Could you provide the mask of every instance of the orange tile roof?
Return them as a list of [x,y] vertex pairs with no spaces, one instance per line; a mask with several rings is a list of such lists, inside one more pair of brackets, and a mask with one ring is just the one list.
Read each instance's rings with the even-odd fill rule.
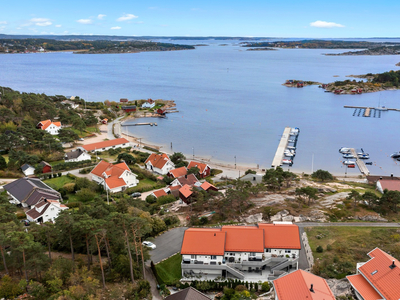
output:
[[227,233],[226,240],[226,251],[239,252],[264,252],[264,237],[263,230],[258,228],[255,226],[223,226],[221,230]]
[[356,289],[358,293],[362,296],[364,300],[375,300],[380,299],[382,298],[371,285],[361,274],[359,274],[355,275],[347,276],[347,278],[354,289]]
[[182,167],[174,169],[168,172],[172,175],[173,175],[174,178],[180,177],[186,175],[187,175],[187,168],[185,167]]
[[[326,281],[322,278],[302,270],[298,270],[289,274],[279,278],[273,281],[274,287],[279,300],[302,300],[306,299],[315,300],[335,300],[335,297],[329,287]],[[313,284],[313,288],[314,292],[310,292],[311,284]]]
[[153,153],[147,158],[147,159],[145,162],[146,165],[149,161],[150,162],[152,166],[157,168],[162,169],[166,163],[170,160],[167,154],[163,153],[161,155]]
[[186,198],[190,197],[193,193],[191,188],[190,186],[186,184],[187,185],[185,185],[181,188],[179,190],[180,193]]
[[156,198],[163,197],[161,196],[165,196],[168,194],[162,189],[158,190],[153,192],[153,193]]
[[217,190],[218,190],[215,186],[206,181],[200,186],[203,190],[205,190],[206,191],[211,188]]
[[202,229],[190,228],[185,231],[182,244],[181,254],[202,255],[224,255],[225,249],[225,241],[226,233],[221,231],[220,229]]
[[286,224],[258,224],[259,228],[264,230],[264,236],[265,248],[270,249],[301,249],[301,244],[300,240],[299,229],[297,225],[293,224],[294,225]]
[[120,177],[124,172],[125,171],[131,171],[125,162],[114,165],[110,163],[104,162],[106,161],[101,161],[91,172],[91,174],[104,178],[105,181],[108,187],[111,189],[122,186],[126,185],[126,183],[124,179],[120,178]]
[[48,128],[51,124],[53,124],[58,127],[61,127],[61,122],[53,122],[50,120],[43,120],[45,121],[41,121],[37,124],[42,124],[41,129],[44,130]]
[[104,148],[118,145],[128,143],[130,142],[127,139],[123,138],[119,138],[117,139],[109,140],[101,142],[84,145],[82,146],[86,151],[90,151]]
[[206,164],[193,161],[191,161],[188,166],[187,169],[189,169],[193,167],[197,167],[200,171],[200,173],[203,173],[204,172],[208,165]]
[[[358,269],[361,274],[368,280],[383,297],[388,300],[396,300],[400,299],[400,262],[396,259],[385,252],[378,248],[376,248],[367,254],[372,258]],[[388,266],[391,266],[393,261],[394,261],[396,267],[392,269]]]

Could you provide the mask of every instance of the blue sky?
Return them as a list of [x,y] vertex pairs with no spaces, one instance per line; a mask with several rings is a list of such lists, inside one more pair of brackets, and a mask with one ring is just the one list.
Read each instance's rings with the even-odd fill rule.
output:
[[145,1],[97,0],[87,0],[51,1],[47,0],[35,1],[20,0],[3,3],[0,13],[0,34],[79,34],[143,36],[250,36],[285,37],[341,38],[352,37],[400,37],[398,14],[400,7],[400,0],[369,1],[349,0],[322,1],[313,0],[291,1],[251,0],[246,1],[222,0],[183,1],[179,0],[160,1],[156,0]]

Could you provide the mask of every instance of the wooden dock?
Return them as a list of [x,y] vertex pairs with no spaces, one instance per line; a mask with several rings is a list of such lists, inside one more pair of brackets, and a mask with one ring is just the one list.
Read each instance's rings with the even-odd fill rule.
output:
[[284,131],[279,144],[275,155],[271,166],[274,168],[275,168],[282,165],[282,161],[284,157],[284,152],[288,144],[289,136],[290,138],[291,127],[285,127]]
[[386,111],[400,111],[400,109],[394,108],[378,107],[373,107],[357,106],[353,106],[345,105],[344,108],[348,108],[361,109],[377,110]]
[[365,110],[364,115],[364,117],[370,117],[371,112],[371,108],[367,107]]
[[351,153],[356,159],[356,163],[361,173],[365,175],[369,175],[370,173],[364,162],[364,160],[360,159],[357,154],[356,150],[353,148],[351,148]]

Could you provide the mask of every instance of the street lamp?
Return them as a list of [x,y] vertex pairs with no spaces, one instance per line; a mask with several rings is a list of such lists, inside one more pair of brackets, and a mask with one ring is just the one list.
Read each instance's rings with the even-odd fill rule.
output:
[[236,155],[234,156],[235,162],[235,170],[236,168]]
[[193,153],[193,161],[194,159],[194,147],[192,147]]

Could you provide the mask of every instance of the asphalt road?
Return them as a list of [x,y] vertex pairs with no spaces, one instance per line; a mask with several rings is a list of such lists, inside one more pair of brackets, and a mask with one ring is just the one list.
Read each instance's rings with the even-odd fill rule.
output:
[[153,243],[156,245],[156,249],[150,251],[152,261],[156,264],[162,260],[167,258],[180,251],[182,243],[184,232],[188,227],[179,227],[170,230],[167,232],[155,238]]
[[338,226],[359,227],[400,227],[400,223],[387,223],[381,222],[383,223],[375,222],[367,222],[369,223],[361,222],[350,222],[342,223],[338,222],[328,223],[321,223],[306,222],[302,223],[294,223],[300,227],[306,227],[327,226]]

